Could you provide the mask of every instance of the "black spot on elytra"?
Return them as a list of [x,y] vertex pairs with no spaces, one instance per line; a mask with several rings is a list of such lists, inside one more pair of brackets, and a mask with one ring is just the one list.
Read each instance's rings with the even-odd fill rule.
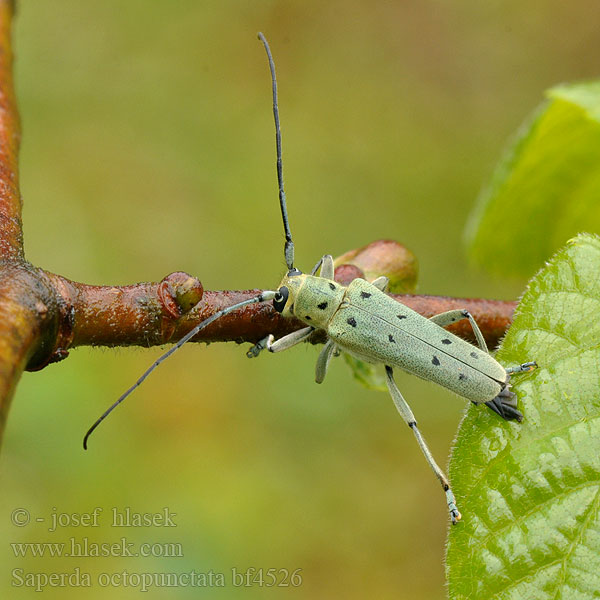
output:
[[440,363],[439,359],[435,356],[433,356],[432,363],[433,365],[438,366],[440,365]]
[[393,334],[389,334],[388,339],[389,337],[389,342],[391,343],[395,343],[395,341],[392,335]]
[[400,319],[403,319],[408,318],[404,315],[398,315],[396,316]]
[[351,317],[347,319],[347,323],[353,327],[356,327],[357,324],[355,319],[352,317]]
[[466,380],[466,375],[465,375],[461,373],[459,375],[459,380]]
[[446,338],[441,340],[442,343],[447,345],[452,343],[450,339],[449,339]]
[[322,310],[326,309],[328,305],[328,303],[327,302],[323,302],[319,304],[318,303],[317,307]]
[[470,356],[475,359],[479,358],[476,352],[472,352],[471,351]]
[[311,317],[307,315],[305,316],[305,320],[311,320]]
[[371,297],[372,294],[367,292],[362,291],[360,295],[364,299]]
[[331,283],[329,283],[329,286],[331,290],[335,290],[336,288],[335,284]]

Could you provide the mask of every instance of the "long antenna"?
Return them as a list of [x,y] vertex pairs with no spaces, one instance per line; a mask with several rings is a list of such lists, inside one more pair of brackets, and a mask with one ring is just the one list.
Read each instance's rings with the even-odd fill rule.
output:
[[171,348],[157,359],[128,390],[123,393],[96,421],[90,428],[85,435],[83,441],[83,447],[87,450],[87,440],[93,432],[107,416],[137,388],[141,385],[154,369],[192,338],[201,330],[219,318],[241,307],[251,304],[273,299],[277,292],[268,290],[262,292],[260,295],[225,308],[215,313],[196,326],[184,336]]
[[268,58],[272,81],[273,105],[273,111],[275,124],[276,134],[277,164],[277,172],[279,191],[279,198],[285,234],[285,240],[284,254],[288,270],[292,270],[294,261],[294,246],[290,230],[287,212],[285,192],[284,191],[281,140],[281,135],[278,106],[277,84],[276,77],[275,66],[268,42],[262,32],[258,32],[258,37],[264,45]]

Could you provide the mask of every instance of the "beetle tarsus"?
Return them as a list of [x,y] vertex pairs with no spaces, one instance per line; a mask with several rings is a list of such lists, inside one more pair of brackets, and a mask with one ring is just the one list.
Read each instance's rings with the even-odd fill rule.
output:
[[447,502],[452,524],[455,525],[462,519],[462,516],[456,505],[454,494],[449,487],[446,491]]
[[515,367],[510,367],[506,369],[507,374],[524,373],[532,371],[538,367],[537,362],[533,361],[531,362],[527,362],[522,364]]
[[258,342],[253,346],[246,352],[246,357],[251,358],[258,357],[260,353],[266,349],[269,350],[274,340],[274,335],[270,334]]
[[538,366],[536,362],[532,361],[513,367],[506,368],[507,378],[507,382],[498,395],[493,400],[484,403],[505,420],[515,420],[520,423],[523,419],[523,414],[517,408],[517,402],[516,395],[510,391],[510,384],[508,383],[511,375],[533,371]]
[[516,396],[505,387],[494,399],[485,403],[489,408],[495,412],[505,420],[515,420],[519,422],[523,421],[523,414],[516,408]]

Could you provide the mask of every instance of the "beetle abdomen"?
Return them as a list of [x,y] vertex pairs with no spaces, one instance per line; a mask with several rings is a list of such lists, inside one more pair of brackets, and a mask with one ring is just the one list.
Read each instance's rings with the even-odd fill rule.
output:
[[344,301],[329,323],[328,334],[342,349],[364,360],[394,366],[443,386],[468,399],[478,402],[488,401],[496,397],[503,388],[507,379],[505,369],[487,353],[445,330],[421,315],[392,299],[364,280],[354,280],[347,289]]

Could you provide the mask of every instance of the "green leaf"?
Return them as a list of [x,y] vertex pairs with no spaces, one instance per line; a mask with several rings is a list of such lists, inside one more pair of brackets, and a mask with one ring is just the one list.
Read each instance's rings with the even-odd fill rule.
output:
[[513,375],[513,387],[525,418],[521,424],[502,421],[490,411],[472,405],[462,422],[451,459],[450,476],[464,520],[450,530],[447,560],[450,599],[540,600],[562,598],[598,598],[600,583],[600,238],[585,234],[570,241],[531,282],[519,306],[513,324],[496,356],[502,364],[509,365],[536,359],[540,368],[526,375]]
[[543,265],[544,260],[564,244],[567,239],[582,231],[600,233],[600,108],[600,81],[559,86],[547,91],[548,99],[520,130],[497,167],[487,188],[482,191],[467,228],[466,237],[471,258],[488,269],[501,273],[516,275],[530,275]]

